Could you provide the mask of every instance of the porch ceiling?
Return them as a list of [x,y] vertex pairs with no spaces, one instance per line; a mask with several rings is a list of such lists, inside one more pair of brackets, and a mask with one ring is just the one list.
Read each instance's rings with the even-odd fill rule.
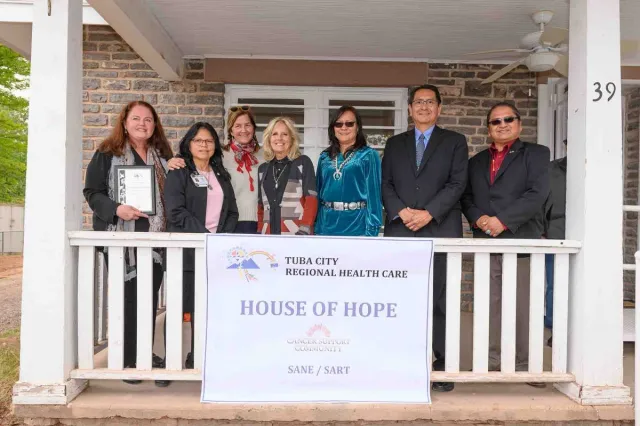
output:
[[[321,0],[233,0],[145,0],[161,24],[185,55],[235,57],[286,57],[403,60],[510,60],[509,56],[464,56],[469,52],[517,47],[522,36],[538,29],[529,16],[534,12],[545,9],[555,11],[551,26],[568,28],[569,19],[569,0],[455,0]],[[622,38],[640,40],[640,27],[634,21],[640,14],[640,0],[621,0]],[[623,61],[625,65],[640,65],[640,54]]]

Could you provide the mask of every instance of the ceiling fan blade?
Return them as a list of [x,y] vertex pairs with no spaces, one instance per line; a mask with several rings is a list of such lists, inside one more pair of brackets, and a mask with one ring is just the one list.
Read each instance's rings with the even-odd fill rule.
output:
[[512,52],[525,53],[529,53],[532,51],[528,49],[521,49],[517,48],[515,49],[503,49],[495,50],[483,51],[468,53],[464,55],[477,55],[486,54],[501,53]]
[[550,27],[546,27],[544,31],[540,37],[540,42],[543,44],[551,45],[553,46],[559,44],[568,40],[569,36],[569,29]]
[[523,58],[508,65],[481,82],[481,84],[485,84],[490,83],[498,79],[516,68],[522,64],[523,64],[526,58]]
[[568,57],[565,55],[561,55],[560,53],[559,58],[559,59],[555,66],[554,65],[554,70],[565,77],[568,77]]
[[640,41],[636,40],[621,40],[621,55],[624,56],[628,56],[635,55],[640,49]]

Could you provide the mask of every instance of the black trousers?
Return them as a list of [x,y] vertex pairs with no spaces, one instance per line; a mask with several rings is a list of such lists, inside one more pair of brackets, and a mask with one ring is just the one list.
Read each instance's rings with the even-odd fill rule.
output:
[[446,322],[446,288],[447,266],[447,253],[434,253],[433,276],[433,323],[432,346],[434,355],[433,366],[433,371],[444,371],[445,363],[445,344]]
[[259,234],[257,227],[258,225],[257,221],[238,221],[235,229],[234,233],[243,234]]
[[[124,364],[125,368],[131,367],[135,367],[137,355],[137,277],[124,282]],[[152,332],[155,337],[155,327],[159,298],[159,290],[162,283],[164,273],[163,266],[153,261],[152,271],[153,279]],[[104,252],[105,265],[108,265],[108,255]]]

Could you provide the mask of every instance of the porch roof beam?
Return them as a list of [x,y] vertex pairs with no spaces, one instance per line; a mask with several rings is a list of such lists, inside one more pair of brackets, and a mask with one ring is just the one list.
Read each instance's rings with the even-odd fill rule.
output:
[[[17,2],[13,0],[0,0],[0,22],[5,23],[20,23],[31,24],[33,21],[33,1],[26,0]],[[106,21],[85,1],[83,1],[83,24],[88,25],[107,25]]]
[[183,72],[183,53],[174,42],[156,18],[153,12],[148,6],[146,2],[123,0],[89,0],[90,4],[123,39],[135,50],[137,54],[165,80],[172,81],[181,80]]

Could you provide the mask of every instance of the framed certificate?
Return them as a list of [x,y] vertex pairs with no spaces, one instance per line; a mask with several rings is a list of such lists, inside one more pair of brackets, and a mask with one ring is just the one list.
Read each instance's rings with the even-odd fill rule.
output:
[[155,168],[152,164],[148,166],[115,166],[116,180],[116,202],[132,206],[144,213],[148,215],[155,215],[155,208],[156,204],[155,193]]

